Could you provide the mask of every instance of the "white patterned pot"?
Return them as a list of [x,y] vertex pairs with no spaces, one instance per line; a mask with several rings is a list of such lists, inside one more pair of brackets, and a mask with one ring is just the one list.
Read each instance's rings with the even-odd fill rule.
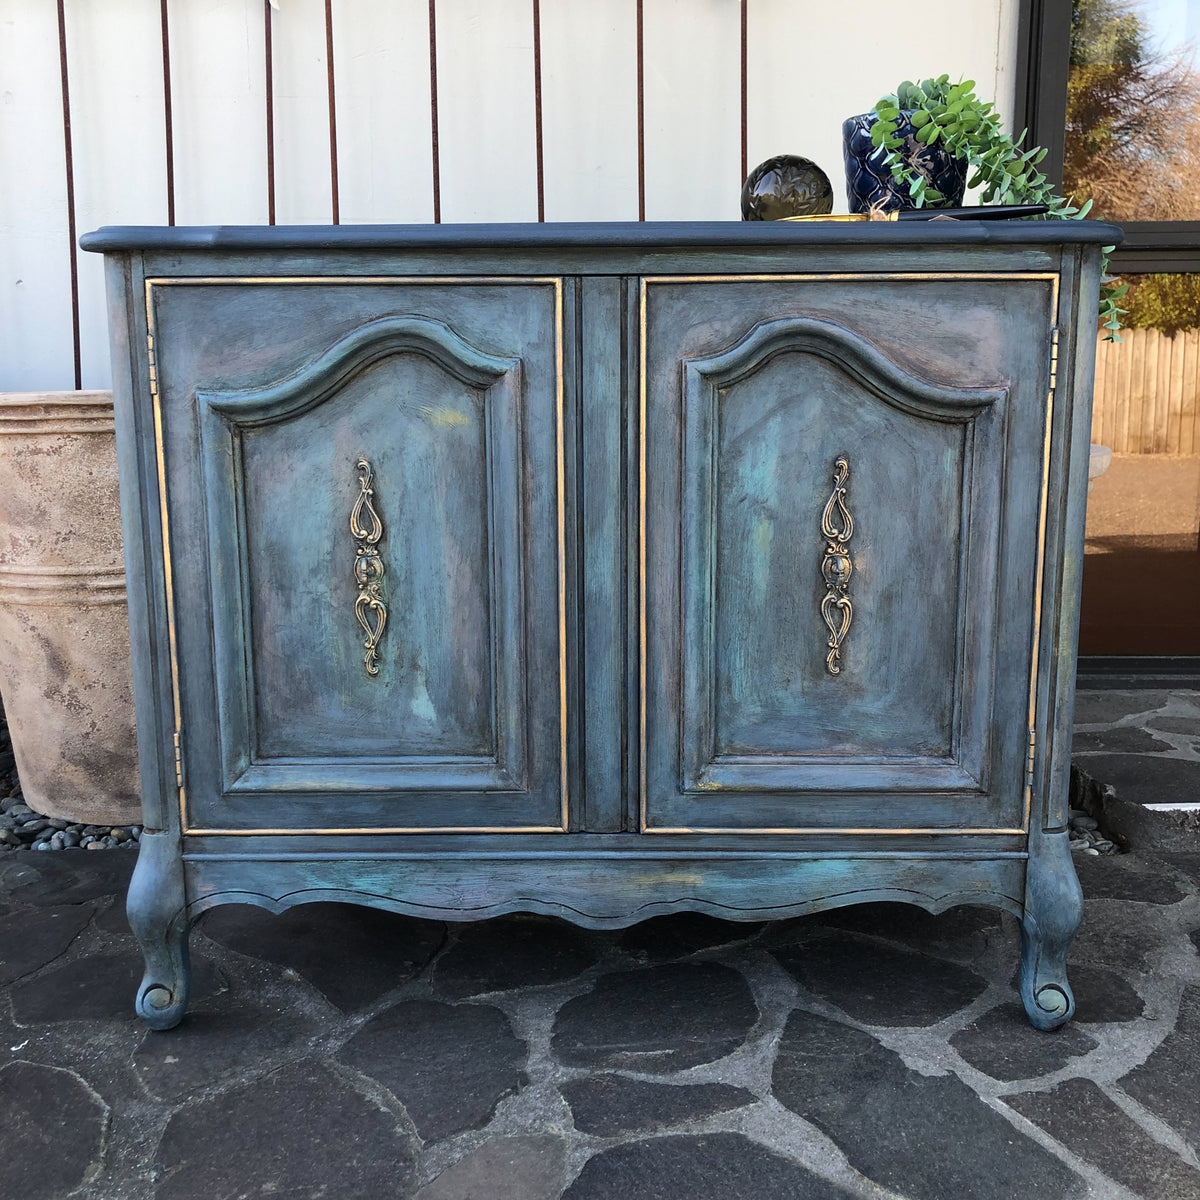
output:
[[71,392],[0,393],[0,689],[25,802],[39,813],[91,824],[129,824],[141,819],[112,398],[110,391]]

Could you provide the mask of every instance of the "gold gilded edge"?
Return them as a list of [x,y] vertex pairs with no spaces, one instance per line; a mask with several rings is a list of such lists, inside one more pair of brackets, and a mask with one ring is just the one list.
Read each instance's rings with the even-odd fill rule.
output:
[[175,751],[177,797],[182,831],[187,830],[187,801],[186,790],[181,781],[181,697],[178,659],[172,559],[170,550],[168,505],[162,413],[156,354],[156,328],[153,293],[154,280],[146,279],[144,283],[148,377],[152,402],[164,572],[164,588],[167,612],[168,642],[172,687],[173,719],[173,744]]
[[639,485],[638,496],[639,547],[638,562],[639,630],[639,830],[646,833],[648,817],[647,732],[647,615],[646,570],[647,553],[646,536],[647,465],[646,442],[647,414],[647,307],[649,278],[643,277],[640,282],[639,305],[639,353],[638,470]]
[[506,826],[486,827],[482,826],[360,827],[299,828],[295,827],[238,829],[193,827],[184,831],[189,836],[219,835],[224,836],[248,836],[359,835],[436,834],[460,833],[473,834],[512,833],[528,834],[539,833],[560,833],[565,831],[558,825],[543,826]]
[[569,800],[567,759],[566,600],[565,526],[564,367],[563,276],[318,276],[219,276],[145,277],[147,348],[154,423],[170,657],[175,742],[183,738],[172,562],[170,546],[164,438],[155,355],[153,288],[165,286],[252,284],[381,284],[406,285],[418,284],[457,285],[462,284],[553,285],[555,292],[556,447],[559,662],[560,769],[560,824],[551,826],[443,826],[298,829],[226,829],[189,827],[186,790],[182,785],[178,790],[181,833],[196,836],[218,834],[227,836],[357,834],[524,833],[562,833],[568,830]]
[[[1056,383],[1056,364],[1060,323],[1060,278],[1057,274],[1053,276],[1051,303],[1052,323],[1051,371],[1044,416],[1042,484],[1039,505],[1037,556],[1034,590],[1034,611],[1028,718],[1028,726],[1032,738],[1037,728],[1037,692],[1039,669],[1048,504],[1049,481],[1052,451],[1052,438]],[[1029,830],[1032,808],[1032,763],[1024,790],[1024,826]]]
[[896,836],[917,835],[925,836],[990,835],[1022,835],[1028,831],[1024,828],[923,828],[785,827],[698,827],[649,827],[640,831],[647,834],[708,834],[767,835],[851,835]]
[[555,296],[556,348],[556,466],[557,504],[558,605],[560,736],[560,782],[561,794],[560,815],[561,831],[566,833],[569,823],[569,795],[567,745],[566,612],[565,503],[564,388],[564,310],[563,279],[557,276],[554,280]]
[[[647,825],[646,714],[647,685],[646,670],[647,620],[645,578],[646,546],[645,502],[646,498],[646,345],[648,284],[690,283],[797,282],[816,280],[880,281],[895,280],[934,280],[1043,281],[1051,283],[1053,322],[1058,326],[1061,277],[1058,271],[1030,272],[912,272],[871,272],[710,275],[661,275],[640,277],[639,478],[639,565],[640,759],[639,832],[655,834],[783,834],[930,835],[961,834],[965,835],[1028,834],[1031,814],[1031,786],[1025,785],[1023,823],[1020,828],[910,829],[865,828],[753,827],[654,827]],[[1029,728],[1035,728],[1037,679],[1039,658],[1054,389],[1050,388],[1047,399],[1043,448],[1043,467],[1040,504],[1029,712]]]

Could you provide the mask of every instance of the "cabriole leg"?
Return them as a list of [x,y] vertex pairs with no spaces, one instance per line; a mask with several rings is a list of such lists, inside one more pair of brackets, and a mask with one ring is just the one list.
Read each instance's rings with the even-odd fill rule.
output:
[[1074,998],[1066,977],[1066,955],[1082,918],[1082,894],[1071,858],[1068,833],[1061,831],[1031,836],[1026,885],[1025,912],[1022,923],[1022,948],[1020,974],[1020,994],[1029,1019],[1036,1028],[1047,1030],[1058,1028],[1074,1014]]
[[182,864],[176,836],[166,831],[143,832],[127,901],[127,916],[145,960],[145,973],[138,989],[135,1005],[138,1014],[152,1029],[163,1030],[176,1026],[182,1018],[186,1007],[189,987],[188,923]]

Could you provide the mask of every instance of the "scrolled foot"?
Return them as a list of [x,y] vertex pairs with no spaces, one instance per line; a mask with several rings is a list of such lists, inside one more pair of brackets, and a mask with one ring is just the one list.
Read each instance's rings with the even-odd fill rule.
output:
[[137,1014],[153,1030],[164,1030],[173,1028],[180,1023],[187,1005],[187,984],[181,979],[174,988],[155,982],[147,975],[139,988],[135,1006]]
[[1022,924],[1022,943],[1020,977],[1020,993],[1029,1020],[1038,1029],[1053,1030],[1073,1017],[1075,1006],[1074,997],[1066,977],[1066,955],[1082,917],[1082,897],[1073,866],[1066,833],[1040,834],[1032,843],[1035,848],[1027,868],[1026,903]]
[[1049,1030],[1057,1028],[1074,1016],[1075,1004],[1072,991],[1064,975],[1058,982],[1027,986],[1023,969],[1021,988],[1022,999],[1031,1024],[1038,1029]]
[[127,901],[128,918],[143,955],[145,972],[136,996],[135,1011],[154,1030],[170,1029],[180,1023],[187,1005],[189,986],[188,926],[182,868],[176,839],[164,831],[143,834]]

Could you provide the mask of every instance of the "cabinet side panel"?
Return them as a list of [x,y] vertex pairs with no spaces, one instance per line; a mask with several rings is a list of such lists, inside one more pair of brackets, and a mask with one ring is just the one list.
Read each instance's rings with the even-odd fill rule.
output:
[[109,255],[105,264],[122,521],[142,799],[143,821],[147,829],[177,829],[180,817],[173,754],[174,725],[158,499],[158,463],[155,453],[147,323],[141,280],[141,257],[136,255]]

